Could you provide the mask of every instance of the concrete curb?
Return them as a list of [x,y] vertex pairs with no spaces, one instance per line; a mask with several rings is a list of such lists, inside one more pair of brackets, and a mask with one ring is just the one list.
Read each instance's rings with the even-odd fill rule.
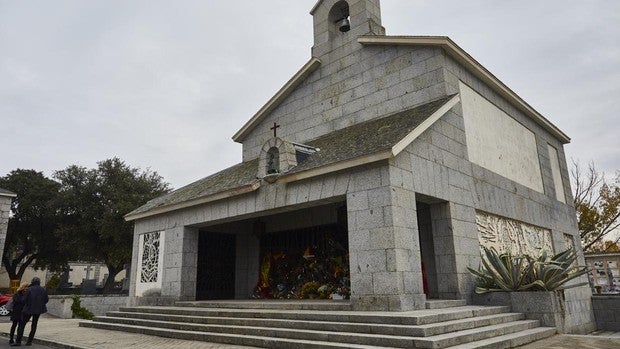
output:
[[[38,338],[34,337],[33,343],[47,346],[54,348],[63,349],[95,349],[95,348],[79,346],[74,345],[51,340],[44,338]],[[0,331],[0,336],[4,337],[9,338],[10,333],[2,331]]]

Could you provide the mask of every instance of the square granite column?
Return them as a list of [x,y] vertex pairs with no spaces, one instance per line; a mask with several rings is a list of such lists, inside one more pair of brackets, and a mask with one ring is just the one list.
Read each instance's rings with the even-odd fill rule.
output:
[[166,230],[165,234],[164,263],[162,289],[162,296],[180,300],[195,300],[197,268],[198,238],[198,229],[180,226]]
[[421,260],[415,208],[415,195],[412,191],[390,185],[388,167],[384,166],[365,170],[352,175],[347,194],[347,202],[351,275],[351,298],[353,309],[360,310],[404,311],[424,308],[425,297],[422,284]]

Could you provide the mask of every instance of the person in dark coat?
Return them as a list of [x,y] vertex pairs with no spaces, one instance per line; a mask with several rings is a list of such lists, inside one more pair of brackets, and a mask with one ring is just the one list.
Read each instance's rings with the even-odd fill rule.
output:
[[12,322],[12,325],[10,331],[10,337],[9,344],[13,344],[15,331],[17,329],[22,317],[22,310],[25,304],[25,294],[29,285],[29,282],[23,282],[19,287],[16,292],[12,297],[13,307],[10,318]]
[[26,345],[31,345],[35,335],[39,318],[41,314],[46,313],[47,311],[46,305],[49,299],[47,293],[44,288],[40,286],[40,280],[38,277],[34,277],[31,282],[30,286],[25,296],[25,304],[22,311],[22,318],[18,328],[16,340],[11,346],[21,346],[21,342],[26,324],[32,318],[31,328]]

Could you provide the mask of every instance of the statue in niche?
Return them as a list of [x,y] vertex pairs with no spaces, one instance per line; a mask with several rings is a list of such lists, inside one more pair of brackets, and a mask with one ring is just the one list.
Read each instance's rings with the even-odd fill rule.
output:
[[279,150],[275,147],[271,147],[267,153],[268,160],[267,163],[267,174],[275,174],[280,172],[279,169]]

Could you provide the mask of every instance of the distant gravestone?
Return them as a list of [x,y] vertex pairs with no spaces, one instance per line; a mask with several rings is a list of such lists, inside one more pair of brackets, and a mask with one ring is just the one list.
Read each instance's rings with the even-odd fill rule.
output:
[[96,294],[97,292],[97,286],[96,284],[97,280],[93,279],[83,279],[81,286],[81,294],[88,295]]
[[125,273],[125,277],[122,281],[122,291],[129,291],[130,281],[130,276],[131,264],[125,264],[124,267]]

